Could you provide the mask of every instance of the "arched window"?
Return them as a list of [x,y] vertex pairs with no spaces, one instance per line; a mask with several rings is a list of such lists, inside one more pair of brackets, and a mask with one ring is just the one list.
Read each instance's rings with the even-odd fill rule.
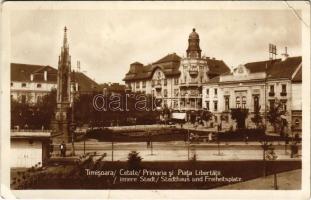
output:
[[236,108],[240,108],[241,107],[240,102],[241,104],[240,99],[240,97],[238,97],[240,96],[236,97]]
[[225,110],[228,111],[229,111],[230,107],[229,102],[229,96],[225,96]]
[[242,98],[242,108],[246,108],[246,97],[244,95]]

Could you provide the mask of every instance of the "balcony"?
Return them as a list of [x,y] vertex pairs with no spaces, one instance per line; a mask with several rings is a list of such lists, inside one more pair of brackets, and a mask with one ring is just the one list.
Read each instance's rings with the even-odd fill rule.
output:
[[282,92],[281,91],[280,96],[284,96],[282,97],[287,96],[287,92]]
[[192,77],[196,77],[198,74],[198,70],[196,69],[189,69],[189,75]]
[[275,96],[275,93],[273,92],[269,92],[269,97],[271,97]]
[[202,85],[202,84],[196,81],[192,81],[194,82],[181,83],[180,86],[181,87],[201,87]]
[[162,85],[161,84],[158,84],[154,85],[154,88],[158,91],[160,91],[162,89]]

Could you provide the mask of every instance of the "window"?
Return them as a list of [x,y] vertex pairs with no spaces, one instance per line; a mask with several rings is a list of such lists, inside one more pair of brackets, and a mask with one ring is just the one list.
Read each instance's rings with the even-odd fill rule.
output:
[[203,76],[200,76],[200,83],[203,83]]
[[225,99],[225,110],[228,111],[229,111],[230,107],[229,102],[229,96],[226,96]]
[[177,97],[179,93],[179,89],[174,89],[174,95]]
[[206,101],[206,109],[209,110],[210,110],[209,101]]
[[164,86],[168,85],[167,84],[167,79],[164,79]]
[[21,97],[21,101],[22,103],[26,103],[26,95],[22,95]]
[[178,85],[178,78],[174,78],[174,84],[177,85]]
[[287,95],[286,90],[286,84],[282,84],[282,89],[281,96],[286,96]]
[[136,82],[136,88],[140,88],[140,82]]
[[241,104],[240,100],[240,97],[236,97],[236,108],[240,108],[240,102]]
[[11,82],[11,88],[13,86],[13,82]]
[[274,85],[270,85],[269,97],[270,96],[274,96]]
[[282,84],[282,92],[284,92],[285,94],[286,90],[286,84]]
[[216,101],[214,101],[214,111],[217,111],[218,109],[218,102]]
[[178,108],[178,101],[174,100],[173,104],[174,108]]
[[37,84],[37,88],[41,88],[41,84]]
[[22,85],[21,83],[22,87],[26,87],[26,83],[22,83]]
[[206,95],[209,96],[209,89],[206,89]]
[[167,89],[164,89],[164,97],[167,97]]
[[37,103],[41,102],[42,98],[41,96],[37,96]]
[[254,97],[254,112],[259,111],[259,96],[257,95],[255,96]]
[[163,103],[164,106],[167,106],[167,100],[164,100]]
[[242,98],[242,108],[244,108],[245,110],[246,106],[246,97],[244,95]]
[[142,84],[142,88],[146,88],[146,81],[143,81]]
[[270,105],[270,109],[274,107],[275,100],[271,100],[269,101]]
[[186,83],[187,78],[185,74],[184,79],[184,83]]
[[214,90],[214,94],[216,97],[217,93],[217,88],[215,88]]
[[296,128],[300,127],[300,120],[299,119],[295,119],[295,124]]
[[287,101],[285,100],[286,101],[283,100],[281,101],[282,105],[283,111],[287,111]]

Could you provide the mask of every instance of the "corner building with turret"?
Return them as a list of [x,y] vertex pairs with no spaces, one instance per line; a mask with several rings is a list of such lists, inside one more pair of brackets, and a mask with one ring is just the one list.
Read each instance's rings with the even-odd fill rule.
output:
[[200,47],[200,40],[199,35],[194,28],[188,37],[188,47],[186,51],[186,57],[181,57],[175,53],[169,54],[165,56],[157,61],[147,65],[137,62],[131,64],[128,72],[123,80],[125,81],[128,90],[135,92],[139,92],[147,94],[151,94],[157,99],[158,105],[162,107],[166,106],[173,110],[185,111],[202,110],[202,86],[211,79],[222,74],[230,71],[229,67],[221,60],[213,58],[201,56],[202,51]]

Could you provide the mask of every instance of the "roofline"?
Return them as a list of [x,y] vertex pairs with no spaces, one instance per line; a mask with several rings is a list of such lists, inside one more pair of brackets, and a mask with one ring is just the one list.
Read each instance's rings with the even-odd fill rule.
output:
[[45,67],[50,67],[57,70],[57,68],[55,68],[49,65],[45,65],[35,64],[31,64],[17,63],[11,62],[10,65],[14,64],[17,65],[25,65],[32,66]]
[[293,73],[291,77],[291,80],[294,78],[302,66],[302,64],[301,62]]

